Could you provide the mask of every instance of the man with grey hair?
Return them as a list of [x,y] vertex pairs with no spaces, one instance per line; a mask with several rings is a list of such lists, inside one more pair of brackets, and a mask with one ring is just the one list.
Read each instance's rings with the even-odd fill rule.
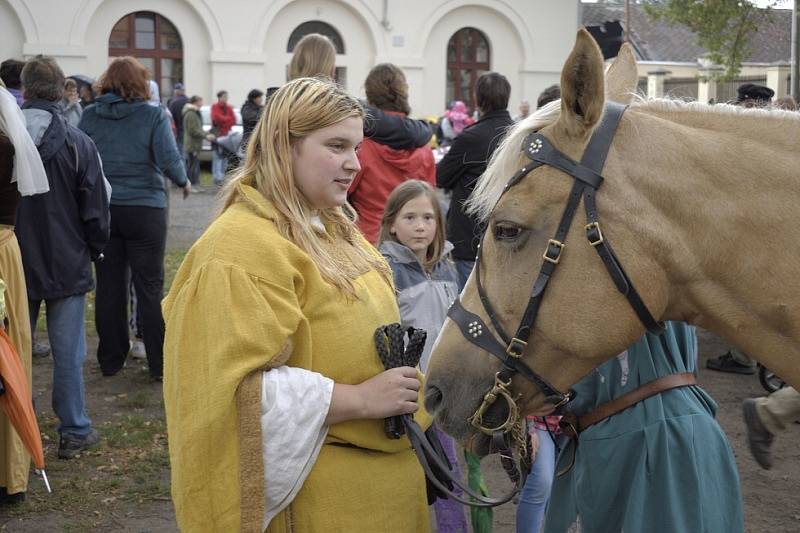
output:
[[48,333],[53,359],[53,380],[52,405],[60,421],[58,457],[68,459],[98,443],[100,438],[86,413],[83,372],[86,349],[84,322],[85,294],[94,288],[91,261],[102,260],[102,252],[109,238],[109,199],[98,153],[92,140],[81,131],[67,123],[60,110],[59,104],[63,96],[64,75],[57,63],[51,57],[37,56],[27,62],[21,73],[22,88],[25,99],[23,110],[27,123],[27,129],[37,147],[46,171],[50,189],[47,193],[22,198],[17,213],[16,231],[21,250],[28,295],[31,325],[33,330],[41,303],[45,301]]

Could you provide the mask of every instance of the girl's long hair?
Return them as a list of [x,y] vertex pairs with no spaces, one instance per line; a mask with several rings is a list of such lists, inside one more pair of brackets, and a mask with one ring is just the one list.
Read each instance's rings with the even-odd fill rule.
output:
[[408,180],[395,188],[387,200],[382,218],[378,242],[379,247],[381,242],[390,241],[399,242],[395,234],[391,233],[391,227],[395,222],[399,213],[408,202],[420,196],[428,197],[432,205],[437,226],[434,238],[427,250],[427,258],[423,266],[427,269],[431,268],[442,258],[445,242],[445,223],[443,213],[435,191],[428,183],[418,180]]
[[365,91],[369,104],[385,111],[395,111],[410,114],[410,106],[408,102],[408,85],[403,71],[395,65],[390,63],[381,63],[372,68],[365,81]]
[[312,33],[304,36],[295,46],[288,70],[289,80],[305,77],[314,77],[329,78],[333,76],[336,59],[336,50],[330,39],[324,35],[316,33]]
[[[220,214],[236,202],[245,200],[239,192],[239,183],[246,179],[273,205],[280,215],[276,223],[280,233],[310,256],[324,279],[350,296],[355,296],[354,280],[370,269],[376,270],[389,282],[391,273],[382,258],[367,246],[354,223],[355,213],[350,205],[319,210],[314,210],[296,185],[292,167],[292,152],[294,145],[315,131],[338,123],[352,117],[363,119],[364,111],[358,100],[333,83],[315,78],[299,78],[284,85],[269,98],[247,146],[246,159],[222,192],[222,205]],[[325,232],[312,223],[313,215],[318,215],[325,226]]]

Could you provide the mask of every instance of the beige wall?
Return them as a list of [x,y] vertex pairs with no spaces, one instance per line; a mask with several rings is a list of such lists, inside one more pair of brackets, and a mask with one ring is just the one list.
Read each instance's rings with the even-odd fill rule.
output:
[[7,0],[0,0],[0,55],[1,53],[0,61],[10,58],[17,58],[21,59],[23,55],[23,44],[25,41],[25,36],[20,18]]
[[411,87],[411,103],[414,115],[440,114],[445,107],[446,46],[449,39],[461,27],[473,26],[485,33],[491,47],[491,68],[507,76],[512,85],[511,110],[513,114],[521,98],[534,99],[543,88],[558,81],[561,66],[572,46],[578,25],[578,0],[388,0],[386,12],[382,0],[117,0],[0,0],[0,49],[5,57],[42,53],[55,56],[67,74],[81,73],[97,77],[108,64],[108,37],[115,22],[132,11],[154,11],[169,19],[182,35],[184,55],[184,79],[188,92],[201,94],[208,101],[218,89],[226,88],[237,106],[251,88],[283,84],[289,57],[285,51],[290,33],[302,22],[319,19],[337,28],[345,43],[346,53],[337,57],[337,64],[347,68],[347,89],[363,97],[363,82],[370,68],[378,62],[391,61],[404,68]]

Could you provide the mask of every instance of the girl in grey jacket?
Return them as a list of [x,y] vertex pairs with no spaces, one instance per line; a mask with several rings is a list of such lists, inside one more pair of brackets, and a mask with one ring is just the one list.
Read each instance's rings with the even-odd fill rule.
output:
[[429,184],[416,180],[409,180],[396,187],[387,201],[382,220],[379,238],[379,248],[392,269],[403,326],[425,329],[428,333],[425,348],[419,365],[422,372],[426,371],[432,347],[446,317],[447,311],[458,294],[457,273],[449,255],[453,245],[445,239],[442,213],[435,192]]
[[[447,315],[447,311],[458,294],[458,279],[457,272],[449,254],[453,247],[451,243],[445,240],[443,215],[435,191],[428,183],[416,180],[409,180],[396,187],[387,200],[382,219],[379,237],[379,248],[392,270],[403,327],[424,328],[427,332],[427,339],[419,365],[421,372],[426,372],[432,347]],[[444,533],[468,531],[464,509],[457,503],[450,500],[437,499],[434,506],[438,531]],[[452,465],[459,476],[455,446],[451,438],[437,430],[439,438]]]

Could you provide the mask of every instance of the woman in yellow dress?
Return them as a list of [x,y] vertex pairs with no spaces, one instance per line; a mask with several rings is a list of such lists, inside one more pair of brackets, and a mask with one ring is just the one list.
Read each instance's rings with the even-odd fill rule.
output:
[[179,526],[183,531],[364,532],[423,532],[429,530],[424,477],[406,437],[394,441],[384,436],[383,417],[414,412],[423,425],[429,422],[418,406],[420,383],[416,369],[406,367],[384,371],[374,346],[373,333],[379,325],[400,321],[389,268],[354,226],[354,212],[346,201],[348,188],[359,168],[356,150],[363,137],[363,109],[356,99],[328,81],[302,77],[283,86],[270,99],[248,145],[245,164],[224,191],[222,212],[190,250],[163,304],[166,327],[164,389],[172,473],[172,493]]

